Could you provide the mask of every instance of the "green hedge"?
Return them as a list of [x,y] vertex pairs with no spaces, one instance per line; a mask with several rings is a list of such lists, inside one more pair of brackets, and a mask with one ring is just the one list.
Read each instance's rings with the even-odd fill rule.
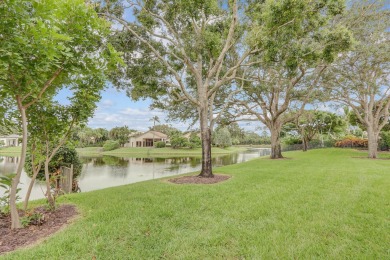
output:
[[119,142],[114,140],[108,140],[104,143],[103,147],[103,151],[109,151],[114,150],[119,148],[120,146]]

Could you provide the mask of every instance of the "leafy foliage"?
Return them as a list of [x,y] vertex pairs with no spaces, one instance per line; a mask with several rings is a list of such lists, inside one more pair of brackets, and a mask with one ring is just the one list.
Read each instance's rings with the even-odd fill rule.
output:
[[[4,189],[4,193],[1,197],[0,195],[0,214],[7,214],[9,213],[10,199],[10,191],[12,183],[12,179],[14,178],[16,174],[8,174],[4,176],[0,176],[0,188]],[[21,197],[17,196],[16,200],[21,199],[19,198]],[[20,190],[20,189],[19,187],[17,190],[17,194]]]
[[166,143],[162,141],[158,141],[160,142],[156,142],[155,145],[156,148],[162,148],[166,147]]
[[215,145],[222,148],[230,147],[232,145],[232,141],[230,133],[228,129],[226,128],[220,128],[214,133],[214,137],[213,140]]
[[112,128],[109,132],[109,138],[112,140],[117,140],[121,147],[122,146],[129,141],[129,134],[133,132],[137,132],[134,130],[130,130],[127,125],[122,127],[116,127]]
[[176,135],[170,138],[171,147],[174,149],[187,147],[188,145],[188,140],[184,137],[180,135]]
[[[73,178],[76,179],[81,174],[82,168],[82,164],[75,148],[70,146],[63,146],[59,148],[59,149],[52,159],[49,164],[49,171],[51,175],[59,171],[61,166],[69,167],[70,168],[73,163]],[[28,154],[26,158],[25,169],[26,172],[31,178],[32,174],[31,154]],[[41,169],[36,178],[40,180],[45,180],[44,169]]]
[[104,143],[103,147],[103,151],[109,151],[117,149],[120,147],[119,141],[113,140],[108,140]]

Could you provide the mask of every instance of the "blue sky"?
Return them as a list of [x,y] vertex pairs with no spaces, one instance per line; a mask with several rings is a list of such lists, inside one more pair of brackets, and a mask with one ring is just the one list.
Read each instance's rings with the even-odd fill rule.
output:
[[[134,101],[128,97],[124,91],[120,91],[113,87],[108,83],[107,87],[101,94],[102,98],[98,103],[93,117],[89,119],[88,126],[92,128],[104,128],[109,130],[117,126],[123,126],[127,125],[130,129],[135,129],[141,131],[145,131],[149,129],[149,127],[153,126],[153,121],[149,120],[154,116],[159,116],[161,124],[168,124],[182,131],[187,131],[189,124],[181,122],[166,122],[166,114],[164,111],[154,110],[150,110],[151,101],[149,100]],[[56,99],[63,104],[69,103],[66,98],[72,95],[70,91],[65,89],[59,93]],[[245,129],[254,131],[261,124],[257,122],[240,122],[239,125]],[[196,125],[195,128],[199,128]]]

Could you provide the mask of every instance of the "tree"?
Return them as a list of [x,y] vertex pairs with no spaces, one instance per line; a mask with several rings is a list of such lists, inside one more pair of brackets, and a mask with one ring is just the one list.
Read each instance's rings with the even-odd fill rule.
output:
[[332,62],[339,52],[348,48],[351,43],[351,36],[348,30],[342,25],[334,22],[337,17],[343,13],[344,1],[318,1],[304,0],[298,1],[285,0],[281,1],[254,1],[249,12],[249,16],[253,21],[253,25],[249,34],[249,44],[265,49],[259,55],[253,55],[252,60],[261,63],[246,70],[247,77],[242,80],[242,91],[233,102],[229,114],[236,120],[250,120],[259,121],[269,128],[271,135],[271,159],[283,158],[281,151],[280,134],[283,125],[292,121],[304,111],[306,104],[314,100],[317,94],[321,93],[318,87],[321,76],[328,64]]
[[[61,105],[49,98],[43,98],[27,111],[27,116],[29,120],[28,128],[29,132],[29,136],[32,141],[30,152],[31,151],[33,158],[27,165],[32,167],[33,176],[30,186],[34,183],[36,176],[40,170],[40,166],[43,162],[46,185],[46,197],[51,208],[55,209],[55,199],[51,191],[51,179],[52,173],[51,160],[57,156],[57,152],[66,144],[75,126],[86,123],[88,118],[92,116],[100,97],[99,92],[103,89],[104,85],[103,79],[96,76],[90,77],[84,75],[81,77],[73,77],[73,83],[67,86],[73,91],[73,96],[69,98],[71,102],[69,105]],[[30,195],[27,193],[25,205],[26,206]],[[33,160],[38,158],[38,161]]]
[[359,1],[354,1],[346,18],[346,22],[353,32],[356,42],[353,49],[340,56],[329,72],[327,80],[331,93],[331,95],[334,100],[350,107],[367,132],[368,138],[368,158],[377,158],[378,142],[379,134],[382,128],[387,124],[389,116],[390,100],[390,86],[389,82],[390,62],[390,33],[387,28],[390,22],[390,11],[383,7],[383,2]]
[[116,127],[112,128],[109,132],[109,138],[113,140],[117,140],[119,142],[120,146],[122,146],[129,141],[129,134],[137,131],[129,129],[128,126],[124,126],[122,127]]
[[181,134],[181,131],[171,126],[166,124],[161,124],[163,125],[156,125],[150,128],[150,130],[157,131],[165,134],[169,136],[177,135]]
[[[190,0],[174,1],[157,0],[135,1],[128,0],[135,17],[135,22],[128,21],[122,18],[122,13],[117,13],[120,2],[106,1],[102,9],[102,15],[115,21],[123,27],[123,31],[115,31],[114,45],[124,52],[127,69],[117,73],[116,78],[116,84],[126,89],[133,99],[150,97],[154,99],[154,105],[158,107],[172,110],[183,107],[196,113],[200,125],[202,144],[202,162],[201,177],[213,177],[211,161],[211,132],[215,121],[213,117],[216,101],[223,96],[228,98],[231,92],[230,84],[234,81],[240,68],[254,50],[246,48],[240,45],[243,34],[239,18],[239,13],[237,0],[229,1],[207,0],[194,1]],[[243,47],[238,51],[238,46]]]
[[232,144],[232,140],[231,135],[228,129],[226,128],[219,128],[214,134],[214,142],[216,146],[224,148],[226,147],[230,147]]
[[345,127],[345,123],[342,118],[333,113],[322,111],[306,110],[293,122],[287,124],[282,128],[286,132],[296,131],[300,135],[302,142],[302,151],[308,151],[310,141],[318,134],[322,136],[324,134],[329,134],[341,132]]
[[158,116],[154,116],[148,121],[153,121],[153,127],[154,127],[156,122],[159,123],[160,123],[160,120]]
[[104,44],[104,39],[108,34],[108,25],[106,21],[98,18],[92,7],[81,0],[66,0],[62,1],[46,0],[20,0],[14,1],[6,0],[0,2],[0,38],[0,97],[13,100],[13,106],[19,111],[23,138],[20,161],[12,185],[10,196],[11,228],[21,228],[16,205],[16,193],[21,174],[25,161],[28,135],[26,111],[46,95],[54,95],[56,90],[63,87],[72,82],[75,75],[100,75],[109,66],[107,57],[116,57],[114,49]]

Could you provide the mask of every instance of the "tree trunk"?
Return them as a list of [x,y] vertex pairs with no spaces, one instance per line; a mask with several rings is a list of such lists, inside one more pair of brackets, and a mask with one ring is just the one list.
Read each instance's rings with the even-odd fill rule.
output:
[[281,130],[279,126],[274,126],[270,129],[271,135],[271,154],[270,158],[272,159],[276,159],[283,158],[281,149],[280,138],[280,132]]
[[372,126],[368,126],[367,128],[368,140],[368,157],[372,159],[376,159],[377,158],[378,150],[378,139],[379,133],[375,132],[375,131]]
[[26,212],[28,205],[29,199],[31,194],[32,188],[35,182],[37,176],[41,168],[40,164],[37,168],[34,168],[34,166],[32,166],[33,174],[32,178],[29,185],[28,190],[26,194],[25,200],[24,203],[24,209]]
[[15,229],[22,228],[16,204],[17,189],[19,184],[21,175],[24,165],[26,157],[27,145],[27,121],[26,110],[22,104],[21,99],[18,95],[16,98],[18,106],[19,111],[21,115],[22,125],[22,146],[20,160],[17,168],[16,175],[13,179],[10,193],[9,202],[10,206],[11,222],[11,229]]
[[208,125],[208,119],[207,106],[203,107],[205,108],[200,108],[200,117],[199,115],[200,121],[201,134],[202,144],[202,167],[201,172],[198,176],[209,178],[215,177],[214,176],[212,172],[211,150],[211,131]]
[[308,149],[308,144],[309,142],[307,138],[303,137],[302,140],[302,148],[303,152],[306,152]]
[[47,159],[46,158],[45,165],[45,177],[47,192],[46,190],[46,195],[50,209],[53,210],[55,209],[55,202],[53,196],[51,192],[50,180],[49,167],[49,162],[51,162]]

